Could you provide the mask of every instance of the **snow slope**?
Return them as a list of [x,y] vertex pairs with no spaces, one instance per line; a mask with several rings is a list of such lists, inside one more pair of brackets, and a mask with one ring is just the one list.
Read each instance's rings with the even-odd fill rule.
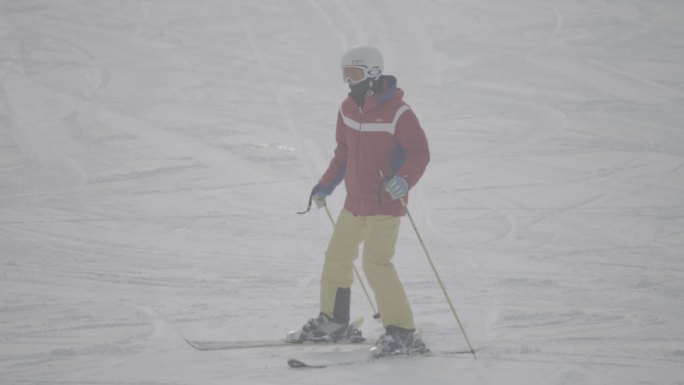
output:
[[[0,0],[0,384],[417,384],[684,384],[684,9],[681,0],[584,0],[280,1]],[[395,74],[427,131],[432,151],[432,162],[409,206],[479,356],[392,361],[314,371],[287,369],[286,358],[331,360],[362,356],[364,348],[289,348],[272,351],[197,352],[181,339],[276,339],[316,314],[321,257],[332,228],[324,211],[297,216],[332,153],[334,116],[345,91],[337,65],[342,50],[359,42],[377,45],[384,51],[387,72]],[[426,341],[434,350],[463,349],[465,343],[407,221],[403,224],[396,262]],[[365,316],[364,333],[373,338],[381,332],[359,287],[354,286],[353,316]],[[344,193],[341,187],[328,202],[334,213],[340,210]]]

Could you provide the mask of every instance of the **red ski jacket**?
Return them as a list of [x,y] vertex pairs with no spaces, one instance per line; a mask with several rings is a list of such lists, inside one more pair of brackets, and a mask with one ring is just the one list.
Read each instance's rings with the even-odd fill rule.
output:
[[[336,128],[336,147],[333,158],[318,184],[321,191],[330,194],[343,179],[347,192],[344,208],[356,215],[366,216],[373,215],[387,215],[400,216],[405,214],[405,209],[399,200],[393,200],[382,185],[384,177],[399,175],[406,179],[410,188],[416,184],[423,174],[430,158],[428,143],[424,132],[417,118],[411,109],[403,100],[404,91],[396,86],[396,79],[390,76],[383,91],[367,97],[362,110],[351,96],[346,97],[339,109]],[[408,195],[403,198],[408,202]]]

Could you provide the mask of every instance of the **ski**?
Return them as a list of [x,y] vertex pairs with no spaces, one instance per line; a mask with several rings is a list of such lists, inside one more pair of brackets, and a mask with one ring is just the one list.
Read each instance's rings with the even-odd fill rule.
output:
[[457,351],[445,351],[433,352],[433,351],[421,354],[408,355],[404,354],[396,355],[392,355],[377,357],[369,356],[362,358],[344,361],[334,361],[322,363],[309,363],[298,359],[292,358],[287,360],[287,364],[290,368],[297,369],[322,369],[332,367],[346,366],[383,361],[402,359],[407,359],[425,357],[456,357],[474,353],[469,350],[459,350]]
[[264,348],[295,347],[338,346],[359,345],[361,346],[366,345],[371,346],[372,343],[365,341],[354,342],[350,341],[344,341],[330,342],[326,341],[316,342],[304,342],[300,343],[294,342],[289,342],[285,340],[246,340],[224,341],[199,341],[184,339],[189,345],[197,350],[204,351],[229,350],[243,349]]
[[[326,340],[316,341],[300,341],[300,331],[288,332],[288,338],[280,340],[242,340],[228,341],[194,340],[184,339],[190,346],[198,350],[203,351],[230,350],[242,349],[265,348],[291,347],[302,346],[328,346],[351,345],[374,345],[359,335],[352,339],[346,339],[335,341]],[[350,327],[358,329],[363,322],[363,317],[350,322]]]

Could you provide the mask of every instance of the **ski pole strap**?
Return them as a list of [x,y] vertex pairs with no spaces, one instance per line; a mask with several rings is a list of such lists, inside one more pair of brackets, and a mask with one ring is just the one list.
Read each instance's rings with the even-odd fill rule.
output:
[[380,174],[382,178],[382,180],[378,185],[376,192],[377,197],[379,206],[382,206],[382,191],[384,188],[386,183],[393,178],[395,174],[387,175],[389,176],[384,177],[382,171],[380,171]]
[[306,210],[298,212],[296,213],[300,215],[301,215],[305,214],[309,212],[312,206],[313,197],[315,194],[320,188],[317,184],[312,190],[309,197],[308,204]]
[[378,206],[382,206],[382,195],[381,197],[382,190],[384,187],[384,182],[380,182],[377,188],[376,193],[378,202]]
[[308,203],[306,210],[299,212],[296,213],[299,214],[305,214],[309,212],[312,206],[313,198],[318,192],[322,190],[322,188],[318,183],[311,191],[309,198]]

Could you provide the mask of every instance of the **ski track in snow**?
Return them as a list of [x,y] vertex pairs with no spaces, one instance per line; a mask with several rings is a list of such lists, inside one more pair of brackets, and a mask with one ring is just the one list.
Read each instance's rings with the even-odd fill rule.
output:
[[[0,384],[226,384],[321,383],[468,384],[684,384],[684,50],[683,5],[676,1],[491,1],[239,1],[92,2],[0,1]],[[322,255],[332,228],[323,211],[297,216],[333,151],[335,113],[346,89],[339,80],[338,58],[345,47],[364,42],[382,47],[388,72],[397,75],[431,142],[432,161],[409,206],[478,355],[380,362],[293,372],[285,363],[289,357],[317,363],[362,358],[366,347],[299,347],[264,350],[197,352],[182,340],[276,339],[316,314]],[[426,342],[435,350],[463,349],[465,344],[409,223],[403,222],[396,261]],[[353,314],[366,317],[363,333],[374,339],[381,331],[359,286],[354,286]],[[344,201],[342,186],[328,201],[335,215]]]

